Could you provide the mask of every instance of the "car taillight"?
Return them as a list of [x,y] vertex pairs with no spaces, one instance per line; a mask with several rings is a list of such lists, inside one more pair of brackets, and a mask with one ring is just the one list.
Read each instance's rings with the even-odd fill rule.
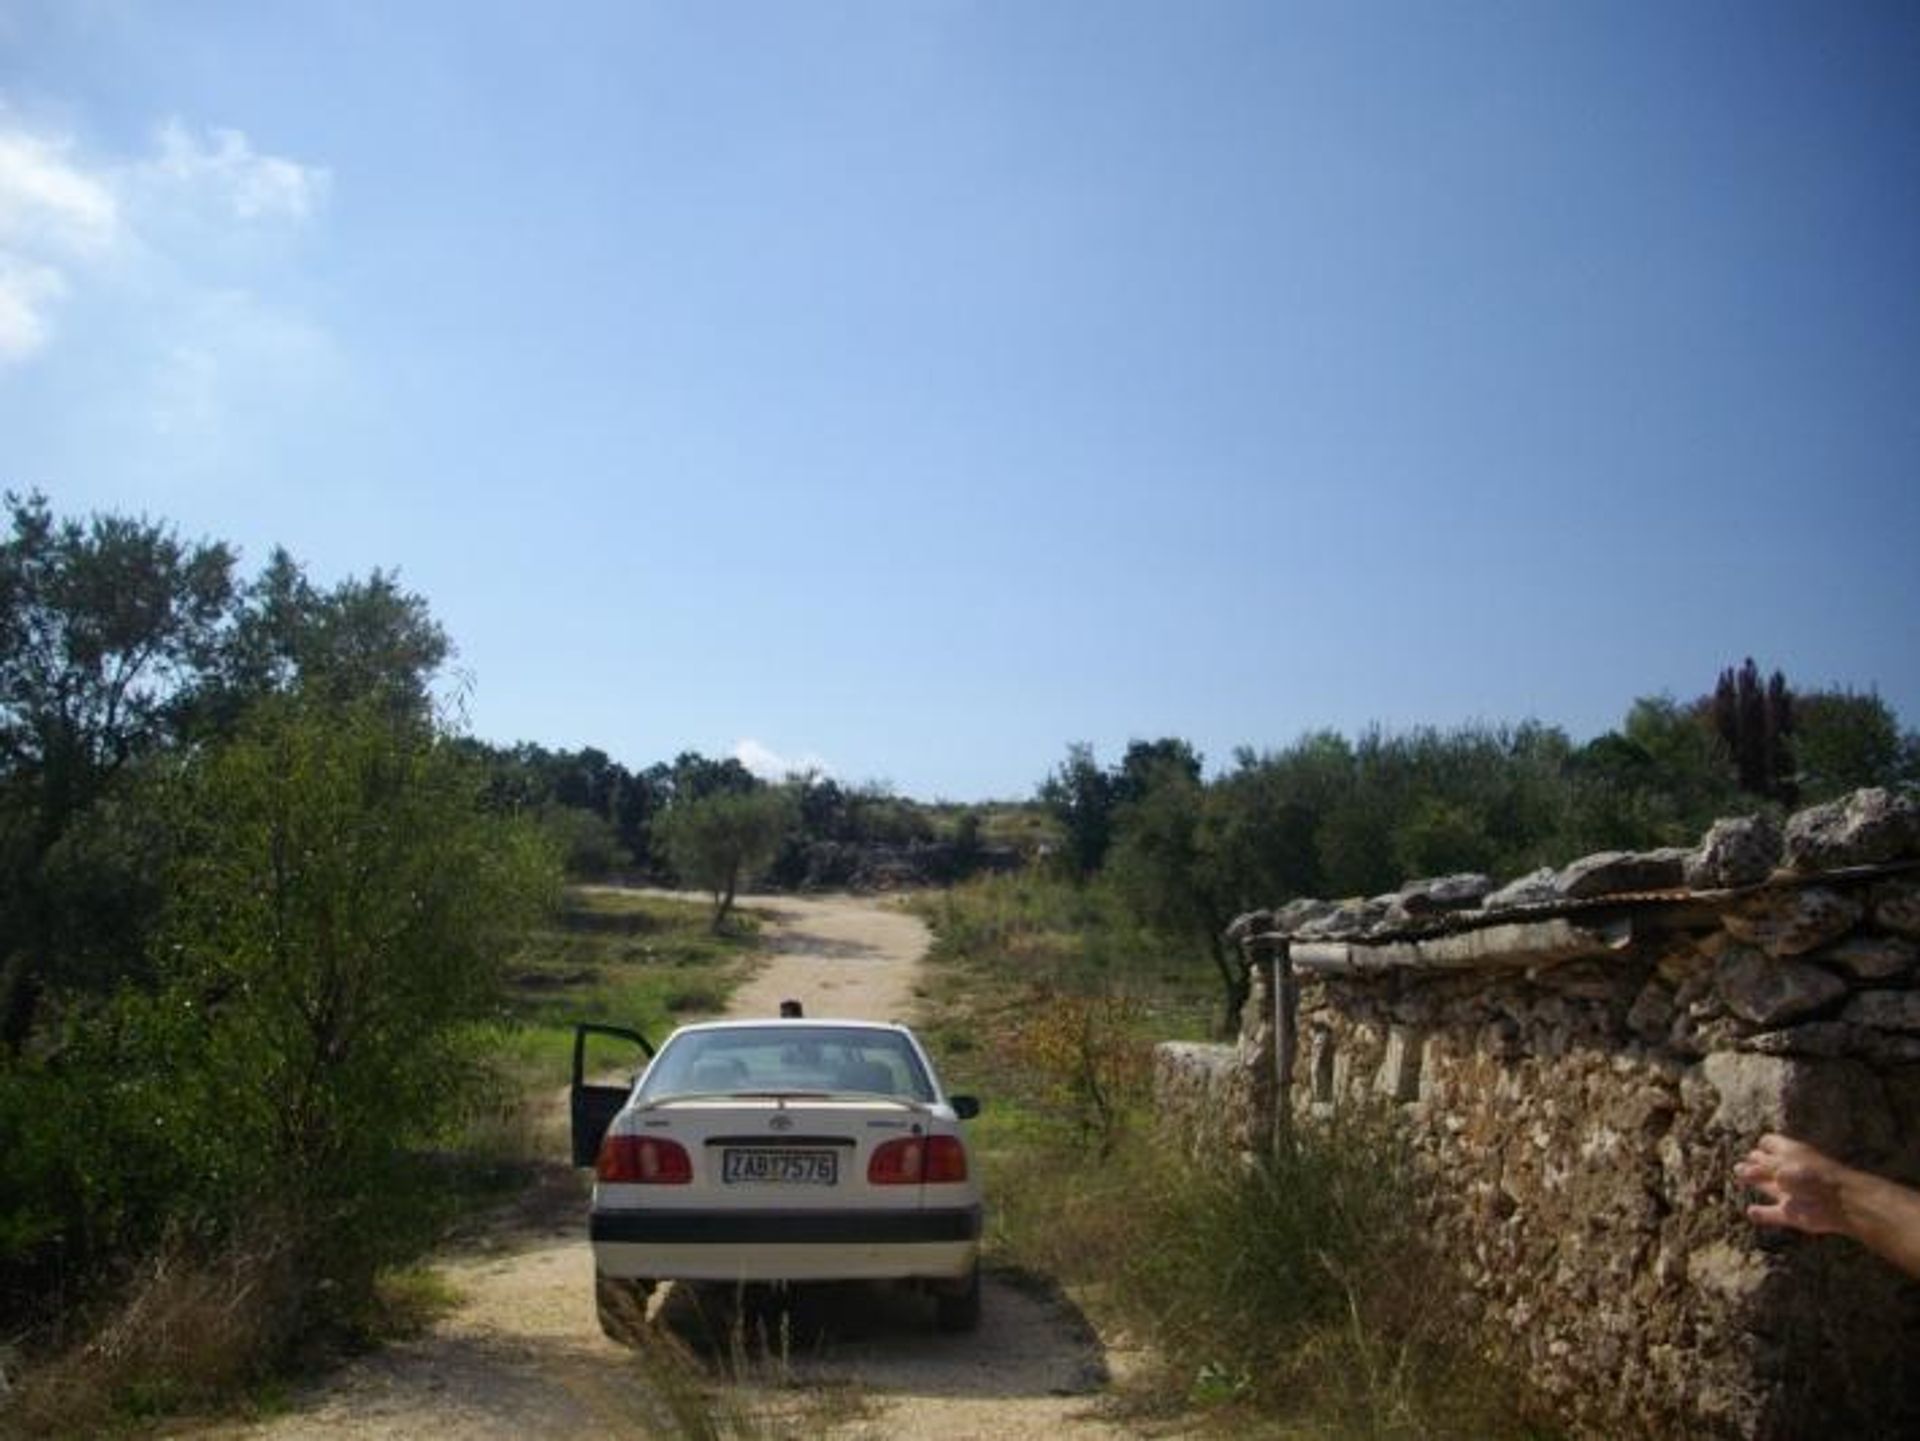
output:
[[874,1185],[890,1185],[963,1182],[967,1179],[967,1158],[963,1144],[956,1136],[934,1135],[926,1137],[902,1138],[887,1142],[873,1151],[868,1170],[868,1183]]
[[661,1138],[609,1134],[603,1141],[596,1163],[596,1175],[601,1182],[674,1185],[691,1183],[692,1171],[689,1153],[677,1142]]

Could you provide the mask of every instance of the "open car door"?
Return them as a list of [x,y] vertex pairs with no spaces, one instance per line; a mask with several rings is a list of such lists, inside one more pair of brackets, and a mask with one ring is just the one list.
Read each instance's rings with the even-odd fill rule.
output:
[[590,1035],[603,1035],[637,1046],[645,1058],[651,1058],[655,1049],[641,1034],[627,1029],[594,1023],[578,1023],[575,1027],[570,1095],[572,1150],[573,1165],[594,1166],[605,1133],[612,1120],[624,1105],[631,1091],[631,1077],[626,1084],[595,1084],[588,1081],[586,1071],[587,1040]]

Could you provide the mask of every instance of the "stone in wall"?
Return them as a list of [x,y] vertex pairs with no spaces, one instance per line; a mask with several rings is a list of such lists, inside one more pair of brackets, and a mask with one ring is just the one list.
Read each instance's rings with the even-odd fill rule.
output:
[[1611,851],[1585,857],[1560,870],[1555,881],[1556,894],[1569,899],[1582,899],[1605,895],[1676,889],[1684,883],[1684,866],[1691,853],[1678,847],[1639,853]]
[[1719,889],[1745,887],[1767,880],[1783,855],[1783,838],[1779,826],[1765,813],[1743,817],[1722,819],[1713,824],[1697,849],[1690,853],[1683,864],[1683,883],[1696,889]]
[[1920,853],[1920,804],[1912,796],[1879,788],[1861,789],[1835,802],[1803,810],[1788,820],[1784,841],[1785,863],[1791,870],[1805,873],[1881,864]]
[[1920,879],[1908,877],[1884,881],[1870,891],[1872,918],[1876,925],[1904,937],[1920,938]]
[[1814,1012],[1848,994],[1848,983],[1830,970],[1808,963],[1776,959],[1753,947],[1739,946],[1723,952],[1715,966],[1714,987],[1730,1011],[1746,1020],[1762,1026],[1774,1026]]
[[1386,919],[1392,907],[1392,898],[1349,899],[1335,903],[1328,909],[1299,925],[1292,933],[1302,939],[1342,937],[1366,932]]
[[1722,923],[1731,935],[1776,957],[1796,956],[1818,949],[1847,935],[1862,918],[1865,905],[1858,898],[1831,887],[1808,886],[1760,892],[1739,901],[1722,915]]
[[1483,902],[1484,908],[1492,912],[1556,900],[1561,896],[1556,885],[1558,874],[1552,867],[1542,867],[1510,882],[1490,893]]
[[1920,948],[1911,941],[1888,935],[1861,934],[1851,936],[1830,946],[1812,953],[1808,958],[1862,980],[1883,980],[1911,973],[1920,959]]
[[1920,1062],[1920,1036],[1882,1029],[1845,1019],[1812,1021],[1776,1030],[1755,1033],[1738,1041],[1739,1049],[1767,1055],[1798,1056],[1829,1059],[1850,1058],[1882,1067],[1908,1067]]
[[1442,912],[1463,910],[1478,906],[1495,889],[1491,877],[1476,873],[1462,873],[1454,875],[1411,882],[1398,894],[1398,902],[1403,911],[1412,917]]
[[1168,1042],[1155,1046],[1153,1081],[1155,1111],[1162,1132],[1181,1138],[1190,1156],[1223,1155],[1235,1149],[1234,1128],[1244,1126],[1247,1107],[1235,1094],[1236,1050],[1230,1045]]
[[1878,1029],[1920,1035],[1920,991],[1902,989],[1898,990],[1870,990],[1854,994],[1841,1016],[1845,1021]]

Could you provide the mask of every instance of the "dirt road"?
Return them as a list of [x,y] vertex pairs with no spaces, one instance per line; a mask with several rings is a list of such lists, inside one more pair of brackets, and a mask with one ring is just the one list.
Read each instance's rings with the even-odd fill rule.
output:
[[[267,1424],[213,1433],[232,1441],[340,1441],[346,1437],[400,1441],[671,1433],[641,1359],[601,1337],[592,1305],[592,1261],[584,1236],[584,1188],[572,1173],[557,1170],[509,1220],[442,1267],[462,1302],[426,1335],[364,1359],[294,1400],[288,1413]],[[703,1321],[689,1300],[668,1287],[657,1316],[668,1334],[689,1343],[696,1381],[729,1376],[719,1407],[752,1418],[755,1434],[1005,1441],[1069,1434],[1089,1440],[1131,1434],[1096,1415],[1108,1372],[1101,1347],[1070,1309],[989,1276],[981,1330],[967,1337],[936,1334],[924,1298],[872,1287],[827,1288],[806,1296],[788,1320],[785,1341],[738,1361],[712,1359]],[[911,1020],[915,1005],[915,978],[929,938],[919,920],[886,905],[858,900],[777,897],[748,902],[769,918],[766,964],[736,994],[729,1014],[769,1015],[782,997],[799,997],[812,1015]]]

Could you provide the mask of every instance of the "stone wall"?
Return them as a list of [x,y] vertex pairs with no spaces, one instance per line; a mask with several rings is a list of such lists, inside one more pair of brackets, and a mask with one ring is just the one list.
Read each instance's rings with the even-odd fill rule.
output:
[[1479,1299],[1491,1335],[1584,1434],[1920,1435],[1920,1288],[1846,1240],[1756,1232],[1730,1169],[1763,1130],[1787,1130],[1860,1165],[1920,1183],[1920,805],[1878,790],[1793,817],[1782,830],[1760,817],[1719,823],[1695,850],[1593,857],[1498,888],[1483,876],[1416,882],[1392,896],[1339,904],[1300,902],[1235,923],[1257,979],[1237,1048],[1182,1048],[1161,1057],[1161,1097],[1180,1127],[1227,1152],[1259,1153],[1283,1114],[1304,1126],[1350,1105],[1389,1105],[1403,1115],[1426,1174],[1432,1232]]

